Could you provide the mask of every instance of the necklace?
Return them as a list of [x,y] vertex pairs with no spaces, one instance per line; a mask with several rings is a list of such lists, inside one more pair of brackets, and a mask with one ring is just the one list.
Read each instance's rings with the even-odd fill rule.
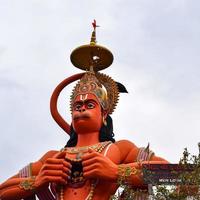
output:
[[[83,147],[74,147],[66,148],[63,150],[61,151],[65,151],[70,154],[74,154],[81,155],[89,150],[90,147],[92,149],[99,153],[101,153],[107,145],[111,144],[111,141],[105,141],[107,142],[102,142],[97,144]],[[98,183],[98,180],[92,180],[91,183],[90,190],[88,195],[85,200],[92,200],[94,195],[94,191]],[[60,200],[64,200],[64,190],[63,186],[61,186],[60,191]],[[80,162],[81,160],[82,159],[78,156],[74,159],[65,158],[73,162]]]
[[92,149],[98,152],[104,149],[104,147],[111,143],[110,141],[106,141],[104,142],[103,142],[92,145],[80,147],[69,147],[64,149],[67,153],[72,154],[84,153],[88,151],[90,149]]

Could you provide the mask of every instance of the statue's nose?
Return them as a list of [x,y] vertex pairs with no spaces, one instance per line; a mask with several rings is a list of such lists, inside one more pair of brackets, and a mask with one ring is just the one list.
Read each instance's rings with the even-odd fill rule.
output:
[[81,108],[81,110],[79,111],[84,112],[85,110],[85,108]]
[[82,105],[81,109],[80,107],[80,112],[84,112],[86,109],[85,105]]

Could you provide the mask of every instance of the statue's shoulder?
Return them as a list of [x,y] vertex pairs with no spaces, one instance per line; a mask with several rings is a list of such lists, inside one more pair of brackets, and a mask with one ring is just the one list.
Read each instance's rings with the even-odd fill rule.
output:
[[121,160],[125,162],[126,163],[132,162],[136,159],[139,149],[134,143],[128,140],[120,140],[116,142],[115,141],[115,145],[118,147],[121,154]]
[[138,148],[134,143],[128,140],[120,140],[118,141],[115,142],[116,147],[117,145],[119,149],[123,148],[128,149],[129,149],[129,150],[134,148]]

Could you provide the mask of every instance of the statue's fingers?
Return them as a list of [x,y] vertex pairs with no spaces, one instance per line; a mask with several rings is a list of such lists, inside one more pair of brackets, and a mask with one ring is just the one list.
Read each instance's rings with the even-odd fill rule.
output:
[[63,185],[67,184],[67,180],[61,177],[57,176],[46,176],[45,178],[46,182],[52,183],[56,183],[63,184]]
[[99,168],[98,163],[97,165],[96,163],[85,167],[83,167],[83,173],[85,173],[96,169],[97,170]]
[[69,176],[61,170],[45,170],[47,171],[42,172],[42,176],[44,177],[53,176],[57,177],[61,177],[66,180],[67,180]]
[[71,167],[72,167],[70,163],[62,159],[54,159],[56,158],[52,159],[53,158],[49,159],[48,159],[44,165],[43,168],[47,168],[51,165],[52,167],[50,168],[55,168],[56,164],[58,167],[61,166],[65,169],[66,167],[67,169],[66,171],[68,174],[71,173]]
[[66,155],[66,152],[64,151],[60,151],[62,152],[58,152],[53,158],[62,159],[64,159]]
[[85,167],[95,163],[96,161],[97,163],[97,160],[93,158],[89,158],[91,159],[84,159],[82,162],[83,167]]
[[105,157],[102,157],[98,155],[94,156],[92,155],[90,156],[84,156],[82,159],[82,164],[83,166],[87,166],[95,163],[102,163],[104,161]]
[[62,164],[45,164],[43,167],[44,170],[53,170],[51,169],[56,170],[60,170],[64,167],[63,166]]
[[63,164],[63,159],[50,158],[46,160],[46,163],[49,164]]
[[66,168],[71,169],[72,166],[71,163],[65,160],[63,160],[63,164]]
[[54,158],[50,158],[46,160],[46,164],[60,164],[64,165],[69,168],[71,167],[71,164],[63,159]]
[[83,157],[92,157],[100,155],[102,154],[100,154],[93,149],[91,148],[89,148],[87,153],[82,156]]
[[83,176],[86,178],[97,178],[98,177],[98,173],[97,169],[93,169],[88,171],[84,173],[83,172]]
[[87,153],[82,156],[82,160],[86,160],[91,159],[95,157],[98,157],[100,155],[96,152],[90,152],[92,153]]
[[53,164],[46,164],[43,168],[43,170],[62,170],[64,173],[68,174],[72,173],[71,172],[70,168],[67,167],[61,164],[51,165]]

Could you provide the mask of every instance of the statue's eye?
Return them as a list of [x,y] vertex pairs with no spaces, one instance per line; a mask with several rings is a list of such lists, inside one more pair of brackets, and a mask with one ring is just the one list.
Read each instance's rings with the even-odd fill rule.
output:
[[95,106],[96,105],[92,102],[88,102],[87,105],[88,110],[89,109],[93,109]]
[[82,105],[80,104],[76,104],[74,107],[75,112],[76,111],[79,111],[80,110]]

